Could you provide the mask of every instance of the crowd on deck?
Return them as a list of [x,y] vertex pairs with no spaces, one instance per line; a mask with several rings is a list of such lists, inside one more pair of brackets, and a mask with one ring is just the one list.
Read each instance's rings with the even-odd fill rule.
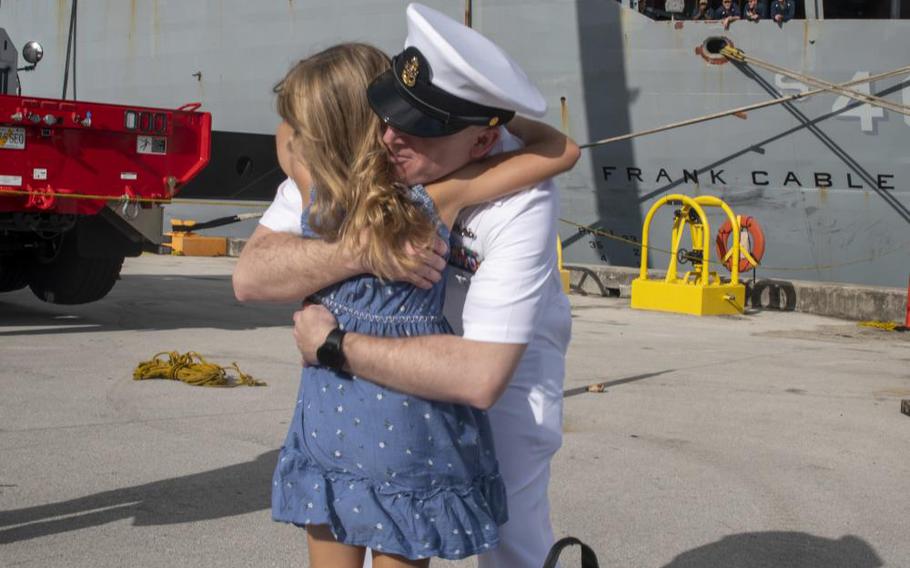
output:
[[739,1],[729,0],[723,0],[712,8],[707,0],[698,0],[698,4],[691,15],[691,20],[722,20],[726,22],[736,21],[741,19],[754,22],[764,19],[770,19],[778,23],[784,23],[794,18],[796,6],[795,0],[771,0],[770,6],[759,0],[744,0],[740,6]]
[[[655,0],[638,0],[638,10],[656,19],[699,20],[722,21],[726,27],[735,21],[744,20],[751,22],[757,22],[763,20],[772,20],[780,25],[793,19],[796,15],[796,0],[695,0],[694,6],[688,10],[682,8],[691,4],[691,0],[674,2],[666,0],[663,10],[658,8]],[[678,8],[671,8],[671,4],[677,4]]]

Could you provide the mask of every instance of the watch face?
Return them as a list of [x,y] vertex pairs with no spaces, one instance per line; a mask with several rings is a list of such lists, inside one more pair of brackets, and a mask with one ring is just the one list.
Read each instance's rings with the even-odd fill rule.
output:
[[330,345],[321,345],[317,351],[317,358],[321,365],[331,367],[335,367],[337,363],[337,355]]
[[339,369],[344,366],[345,359],[341,347],[341,343],[344,333],[336,329],[329,336],[324,344],[318,348],[316,355],[320,364],[332,368]]

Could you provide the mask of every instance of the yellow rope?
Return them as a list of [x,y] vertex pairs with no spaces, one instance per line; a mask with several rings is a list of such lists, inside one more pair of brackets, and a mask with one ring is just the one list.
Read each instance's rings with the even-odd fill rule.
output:
[[189,205],[211,205],[237,207],[249,207],[262,208],[268,206],[262,202],[236,201],[222,201],[202,199],[180,198],[154,198],[106,195],[98,194],[65,193],[57,192],[48,193],[0,188],[0,197],[7,195],[49,197],[64,199],[87,200],[119,201],[117,202],[128,201],[132,203],[152,203],[178,205],[182,204]]
[[908,331],[907,327],[903,326],[896,322],[876,321],[860,321],[857,325],[861,327],[865,327],[878,329],[886,331]]
[[[759,265],[762,269],[779,272],[801,272],[813,270],[826,270],[870,262],[897,252],[904,251],[910,246],[910,241],[899,245],[895,248],[865,257],[839,263],[809,265],[794,267],[778,267]],[[642,249],[641,243],[624,237],[620,237],[610,233],[592,228],[560,217],[561,222],[582,229],[587,233],[625,243]],[[648,250],[670,255],[672,251],[649,245]],[[719,268],[722,264],[709,260],[709,265]]]
[[[809,265],[798,267],[764,267],[765,269],[781,272],[798,272],[814,270],[823,270],[870,262],[882,257],[905,249],[910,243],[904,243],[891,250],[867,257],[841,263],[821,265]],[[262,207],[262,204],[240,203],[211,201],[205,200],[144,198],[129,198],[129,202],[140,203],[159,203],[182,204],[216,205],[242,207]],[[581,228],[589,233],[635,246],[641,248],[641,243],[602,231],[596,230],[575,222],[560,218],[561,222]],[[72,199],[89,199],[96,200],[117,201],[123,199],[106,195],[83,194],[69,193],[54,193],[53,197]],[[0,198],[4,195],[20,195],[27,196],[35,194],[32,192],[0,188]],[[671,251],[651,246],[649,250],[671,255]],[[711,265],[721,265],[713,261],[709,261]]]
[[[224,367],[208,362],[194,351],[183,354],[173,351],[157,353],[151,360],[140,362],[133,373],[133,380],[160,379],[178,380],[194,386],[216,387],[255,386],[266,386],[265,382],[256,380],[251,376],[242,372],[235,362],[228,367]],[[233,369],[237,376],[233,377],[227,374],[229,369]],[[167,360],[159,359],[161,355],[169,355]]]

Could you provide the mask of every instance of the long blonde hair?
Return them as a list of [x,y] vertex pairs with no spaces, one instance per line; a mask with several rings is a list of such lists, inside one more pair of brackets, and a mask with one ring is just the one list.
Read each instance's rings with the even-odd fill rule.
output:
[[435,228],[423,209],[408,197],[408,188],[397,182],[382,139],[382,124],[369,106],[366,94],[369,83],[390,67],[390,59],[378,49],[362,43],[346,43],[329,48],[298,62],[275,87],[278,113],[294,130],[292,148],[309,170],[315,190],[309,218],[311,227],[327,241],[354,247],[365,255],[364,264],[368,271],[385,279],[404,269],[414,268],[415,262],[403,251],[407,242],[426,247],[431,241]]

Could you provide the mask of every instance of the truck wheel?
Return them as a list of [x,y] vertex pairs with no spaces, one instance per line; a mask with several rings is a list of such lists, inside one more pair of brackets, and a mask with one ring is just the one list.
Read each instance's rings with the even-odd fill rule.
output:
[[28,273],[26,260],[19,256],[5,256],[0,258],[0,292],[9,292],[21,289],[28,285]]
[[116,283],[124,260],[123,256],[108,258],[86,258],[80,255],[75,235],[71,232],[64,234],[54,257],[36,259],[32,264],[28,284],[35,296],[44,301],[57,304],[80,304],[96,301],[107,295]]

